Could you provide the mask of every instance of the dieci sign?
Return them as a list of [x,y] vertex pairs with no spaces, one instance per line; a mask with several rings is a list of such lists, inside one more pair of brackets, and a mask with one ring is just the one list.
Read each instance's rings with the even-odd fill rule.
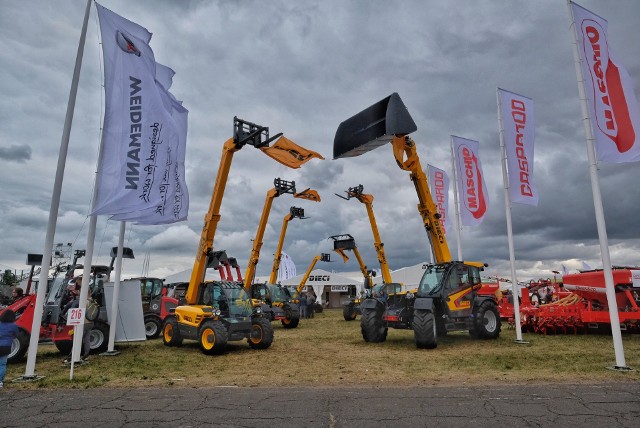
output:
[[349,286],[347,285],[332,285],[331,288],[331,292],[348,292],[349,290]]

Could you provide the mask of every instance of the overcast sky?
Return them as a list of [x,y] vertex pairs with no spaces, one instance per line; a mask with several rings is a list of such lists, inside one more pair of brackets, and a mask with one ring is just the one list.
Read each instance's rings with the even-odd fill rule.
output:
[[[428,240],[416,208],[417,198],[407,172],[397,167],[389,144],[356,158],[332,160],[333,137],[340,122],[394,92],[398,91],[419,129],[413,135],[423,165],[432,164],[451,173],[450,134],[477,140],[491,202],[483,225],[462,230],[463,259],[486,261],[488,275],[511,276],[499,151],[496,91],[498,86],[533,98],[536,110],[535,178],[540,192],[539,207],[514,205],[512,212],[518,279],[548,277],[563,264],[574,272],[584,261],[594,268],[602,266],[572,52],[568,10],[565,0],[351,1],[211,1],[103,0],[102,5],[152,31],[151,45],[157,61],[176,70],[171,91],[190,112],[186,159],[186,176],[190,198],[189,221],[167,226],[127,226],[126,243],[137,255],[123,264],[124,276],[141,275],[146,252],[150,255],[149,274],[162,277],[192,267],[224,142],[232,136],[233,116],[269,127],[272,135],[281,131],[296,143],[325,155],[326,161],[313,160],[298,170],[288,170],[249,146],[234,156],[214,246],[239,259],[244,272],[266,195],[276,177],[295,181],[299,190],[312,187],[323,197],[320,204],[283,196],[274,200],[257,274],[268,275],[283,218],[291,206],[303,207],[309,219],[290,222],[283,250],[294,259],[298,272],[304,271],[315,255],[333,250],[329,235],[352,233],[369,268],[378,268],[365,206],[354,200],[346,201],[333,196],[361,183],[375,198],[374,209],[390,268],[397,269],[430,259]],[[0,6],[0,268],[23,270],[28,253],[42,253],[70,86],[86,1],[4,0]],[[54,242],[84,250],[103,110],[102,73],[97,17],[92,7]],[[640,249],[640,165],[601,164],[599,172],[612,264],[637,266]],[[578,3],[608,20],[610,45],[633,79],[636,94],[640,94],[640,2],[629,0],[584,0]],[[117,245],[119,223],[99,217],[93,262],[108,264],[110,248]],[[334,252],[335,263],[316,266],[335,271],[357,271],[355,256],[345,265]],[[457,254],[454,233],[448,238],[452,254]]]

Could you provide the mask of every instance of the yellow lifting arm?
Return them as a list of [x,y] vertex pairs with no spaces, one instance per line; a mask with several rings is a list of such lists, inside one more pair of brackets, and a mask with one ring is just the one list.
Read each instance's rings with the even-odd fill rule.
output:
[[304,219],[304,209],[296,207],[291,207],[289,213],[284,217],[276,253],[274,255],[274,260],[269,281],[269,283],[274,284],[276,280],[279,268],[284,240],[286,233],[288,222],[295,218]]
[[316,263],[320,260],[326,262],[330,262],[330,255],[325,253],[321,253],[321,254],[314,257],[299,285],[296,290],[298,294],[302,292],[307,281]]
[[[434,259],[436,263],[448,262],[452,260],[447,241],[442,227],[439,220],[440,216],[437,210],[437,206],[433,200],[428,184],[426,175],[422,169],[420,160],[416,150],[416,145],[410,137],[406,136],[400,137],[395,135],[390,143],[392,143],[394,155],[400,168],[404,170],[410,171],[410,178],[414,184],[419,201],[418,206],[418,210],[422,218],[425,229],[427,232],[434,254]],[[405,155],[407,160],[403,160]]]
[[[384,245],[381,240],[373,210],[373,203],[374,197],[370,194],[364,194],[362,184],[348,189],[346,198],[336,194],[338,196],[345,199],[355,198],[366,206],[366,208],[372,231],[374,239],[374,247],[375,247],[383,278],[384,283],[391,283],[392,280],[384,249]],[[355,257],[359,257],[358,253]]]
[[359,252],[355,243],[355,239],[349,234],[344,234],[342,235],[337,235],[329,237],[334,240],[334,251],[341,255],[345,263],[348,261],[348,257],[344,251],[350,250],[354,252],[365,281],[365,288],[373,285],[371,274],[367,268]]

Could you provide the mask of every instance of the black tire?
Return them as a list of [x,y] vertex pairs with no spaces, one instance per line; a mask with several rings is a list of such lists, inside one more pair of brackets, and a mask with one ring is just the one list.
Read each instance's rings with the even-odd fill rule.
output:
[[485,300],[480,306],[475,315],[474,323],[474,328],[470,332],[471,336],[478,339],[498,339],[501,329],[501,322],[498,310],[495,303],[491,300]]
[[199,340],[201,351],[207,355],[219,355],[224,353],[228,339],[227,331],[223,324],[219,321],[206,321],[201,325],[199,333]]
[[314,309],[316,313],[322,313],[323,311],[323,306],[321,304],[317,303],[314,305]]
[[447,336],[448,330],[447,332],[445,320],[441,317],[437,317],[436,320],[436,328],[437,336],[439,337],[443,337]]
[[145,335],[147,340],[157,338],[162,330],[162,323],[159,317],[152,315],[148,315],[144,317],[145,329]]
[[162,331],[163,342],[165,346],[181,346],[183,341],[178,328],[178,324],[177,320],[175,316],[170,316],[165,319],[163,326]]
[[383,321],[383,311],[379,306],[374,309],[362,309],[361,326],[361,331],[363,338],[366,342],[377,343],[384,342],[386,339],[388,330]]
[[54,343],[56,347],[60,353],[66,356],[71,354],[73,346],[73,341],[71,340],[59,340],[54,342]]
[[343,317],[345,321],[352,321],[356,319],[357,314],[356,312],[353,304],[347,304],[343,309]]
[[281,320],[282,326],[286,329],[291,329],[296,328],[299,324],[300,319],[299,310],[297,311],[292,310],[290,306],[284,306],[284,310],[286,318]]
[[431,311],[425,310],[414,310],[413,323],[414,337],[417,349],[435,349],[437,346],[437,330],[435,316]]
[[108,348],[109,330],[109,326],[101,322],[96,322],[91,329],[90,336],[90,354],[99,354],[105,352]]
[[7,357],[7,363],[16,363],[22,361],[26,352],[27,352],[29,346],[30,338],[29,334],[23,329],[19,329],[17,336],[13,339],[10,352]]
[[270,347],[273,341],[274,337],[273,327],[269,321],[262,317],[253,317],[250,336],[247,340],[249,345],[252,349],[266,349]]

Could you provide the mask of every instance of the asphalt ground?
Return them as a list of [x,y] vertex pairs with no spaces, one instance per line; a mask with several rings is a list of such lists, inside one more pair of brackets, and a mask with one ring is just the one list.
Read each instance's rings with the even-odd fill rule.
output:
[[209,426],[232,427],[440,427],[626,427],[640,427],[640,382],[623,382],[597,385],[528,385],[386,388],[377,387],[341,388],[192,388],[12,390],[10,385],[0,391],[0,426],[5,427],[166,427],[192,427]]

